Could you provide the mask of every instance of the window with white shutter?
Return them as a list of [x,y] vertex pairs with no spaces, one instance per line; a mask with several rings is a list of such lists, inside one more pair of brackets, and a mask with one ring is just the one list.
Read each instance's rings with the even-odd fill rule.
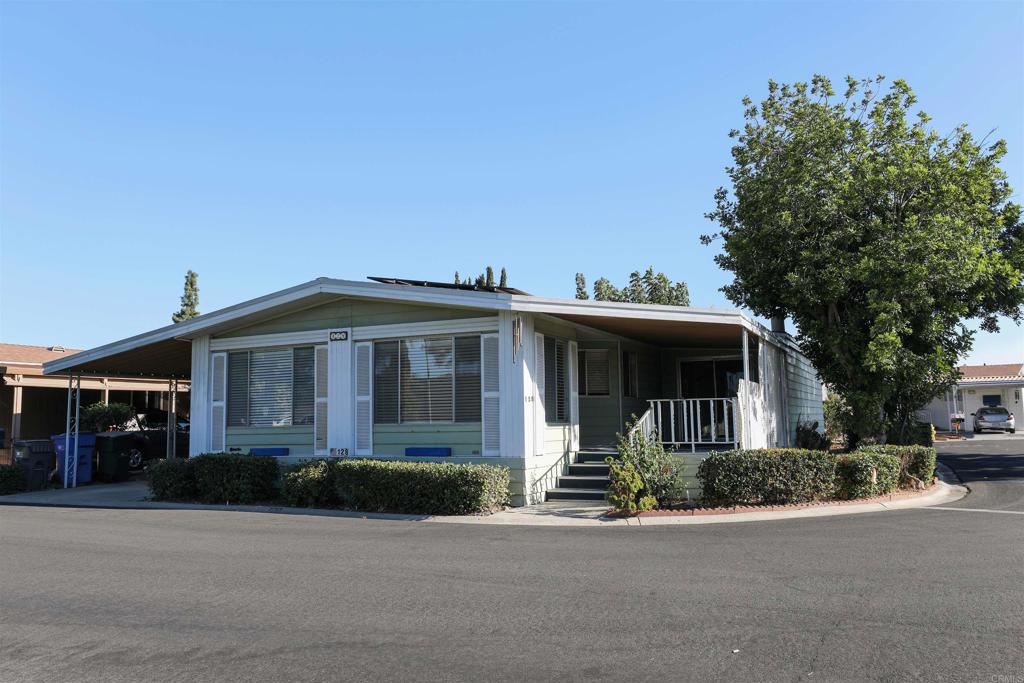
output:
[[316,454],[326,454],[328,447],[328,383],[329,379],[328,360],[328,346],[323,346],[315,346],[314,373],[315,379],[314,398],[315,402],[314,411],[314,449]]
[[482,371],[479,375],[479,387],[481,391],[482,414],[483,452],[485,456],[493,456],[500,455],[500,407],[499,340],[496,334],[481,335],[478,349],[482,360]]
[[238,427],[273,427],[314,424],[314,349],[309,347],[234,352],[224,355],[227,368],[226,393],[226,405],[227,426]]
[[227,383],[227,369],[228,361],[226,353],[214,353],[211,357],[211,407],[210,420],[211,436],[210,451],[215,452],[221,452],[225,450],[225,434]]
[[550,424],[563,424],[568,422],[568,346],[566,340],[545,336],[544,353],[546,360],[544,384],[545,388],[544,399],[546,422]]

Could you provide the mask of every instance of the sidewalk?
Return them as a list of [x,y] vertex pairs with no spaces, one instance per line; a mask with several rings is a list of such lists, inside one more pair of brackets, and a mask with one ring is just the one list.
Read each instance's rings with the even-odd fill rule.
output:
[[937,472],[941,482],[930,492],[893,501],[856,504],[826,505],[788,510],[773,510],[709,515],[617,518],[604,516],[609,507],[605,503],[553,502],[505,510],[491,515],[437,516],[358,512],[338,510],[252,505],[212,505],[150,501],[146,483],[142,481],[84,486],[72,489],[57,489],[0,496],[0,505],[117,509],[233,511],[383,520],[509,525],[606,527],[611,526],[643,527],[652,526],[710,524],[779,520],[879,512],[942,505],[960,499],[969,492],[960,484],[952,471],[942,465]]

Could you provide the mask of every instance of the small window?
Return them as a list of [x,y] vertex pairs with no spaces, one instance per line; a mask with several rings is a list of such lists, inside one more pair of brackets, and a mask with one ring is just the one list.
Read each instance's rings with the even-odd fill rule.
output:
[[623,396],[627,398],[639,398],[638,361],[638,354],[634,352],[624,351],[622,358],[622,368]]
[[609,351],[601,349],[587,349],[579,351],[578,360],[580,377],[579,390],[580,395],[594,397],[606,397],[610,395],[610,380]]

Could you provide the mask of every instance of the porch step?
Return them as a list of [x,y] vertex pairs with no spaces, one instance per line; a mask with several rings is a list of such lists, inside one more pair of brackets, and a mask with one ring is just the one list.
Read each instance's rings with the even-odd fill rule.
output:
[[586,462],[584,463],[575,463],[569,464],[567,468],[569,475],[586,476],[596,476],[607,477],[610,471],[610,466],[605,463]]
[[603,501],[606,497],[606,490],[602,488],[589,489],[579,488],[566,488],[559,487],[546,490],[546,500],[582,500]]
[[567,475],[558,477],[558,488],[573,489],[597,489],[606,490],[610,482],[608,476],[589,476]]
[[577,453],[576,458],[576,463],[604,463],[607,457],[614,457],[617,455],[617,451],[611,450],[582,450]]

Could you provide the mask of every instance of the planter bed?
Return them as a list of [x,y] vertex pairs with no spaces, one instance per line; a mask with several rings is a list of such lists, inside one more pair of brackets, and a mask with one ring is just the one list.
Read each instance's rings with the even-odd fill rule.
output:
[[642,511],[631,515],[622,514],[614,510],[609,510],[607,517],[660,517],[721,515],[756,512],[797,510],[801,509],[877,503],[901,500],[930,493],[936,489],[938,484],[934,483],[926,489],[910,490],[901,490],[884,495],[847,500],[833,500],[788,504],[760,504],[726,507],[707,507],[696,505],[688,507]]

